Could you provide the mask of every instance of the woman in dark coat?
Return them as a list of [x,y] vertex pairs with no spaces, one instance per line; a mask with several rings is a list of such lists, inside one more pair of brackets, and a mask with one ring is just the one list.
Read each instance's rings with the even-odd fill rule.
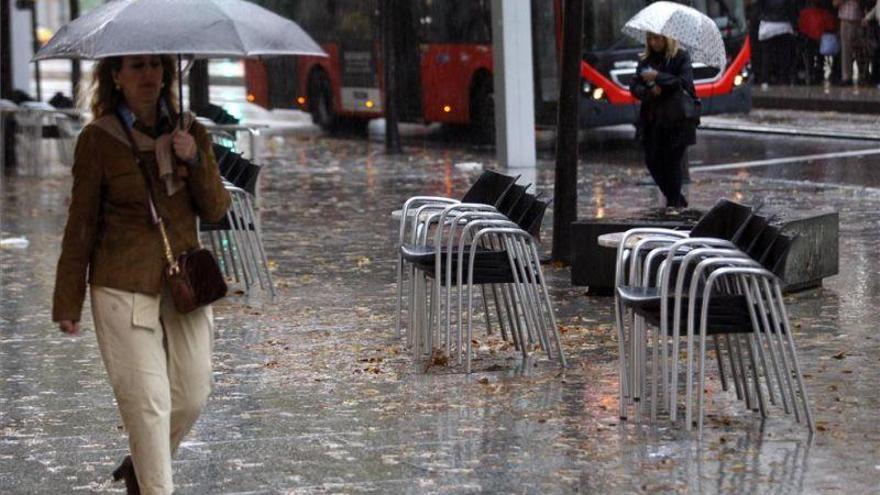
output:
[[646,49],[637,68],[637,74],[630,86],[630,91],[641,103],[638,126],[640,136],[644,146],[646,164],[654,180],[666,198],[666,207],[685,207],[689,204],[681,192],[684,155],[687,147],[696,142],[696,120],[685,118],[680,105],[681,100],[676,93],[684,91],[692,96],[696,95],[693,80],[693,72],[689,54],[675,40],[649,32],[646,43]]

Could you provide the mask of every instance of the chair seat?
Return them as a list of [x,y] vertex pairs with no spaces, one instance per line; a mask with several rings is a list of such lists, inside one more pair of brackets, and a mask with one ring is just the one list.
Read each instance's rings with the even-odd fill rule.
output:
[[[753,329],[746,299],[744,295],[734,295],[718,294],[712,296],[709,305],[708,334],[731,333],[751,333]],[[645,318],[650,323],[656,326],[660,324],[660,314],[661,298],[658,287],[638,287],[624,286],[618,288],[618,293],[624,305],[632,307],[636,314]],[[670,296],[668,302],[668,327],[671,331],[674,320],[674,298]],[[686,317],[690,302],[688,297],[683,297],[681,311],[682,317]],[[697,310],[702,308],[702,298],[697,298]]]
[[236,230],[248,230],[252,231],[256,229],[252,222],[245,223],[243,219],[230,213],[219,221],[215,223],[201,222],[199,225],[199,230],[203,232],[216,231],[225,231],[232,230],[229,218],[231,216],[233,217],[233,221],[236,227]]
[[[515,282],[510,266],[507,252],[482,248],[478,248],[474,265],[473,283],[476,285],[510,283]],[[432,246],[403,245],[400,250],[405,260],[413,264],[415,268],[423,272],[431,279],[435,276],[436,249]],[[444,248],[441,252],[441,285],[446,286],[447,255],[449,251]],[[452,286],[459,285],[457,274],[459,249],[453,249],[452,276]],[[464,250],[463,257],[464,265],[462,270],[465,281],[468,277],[470,250]]]
[[[405,244],[399,249],[405,261],[418,265],[422,265],[434,267],[437,252],[435,246],[429,246]],[[475,264],[482,266],[490,265],[496,267],[509,266],[509,262],[507,252],[503,250],[491,250],[484,248],[478,247],[476,255]],[[445,264],[449,251],[447,248],[441,248],[441,263]],[[470,263],[470,250],[468,247],[463,254],[463,260],[466,265]],[[457,265],[460,250],[453,249],[453,268]]]

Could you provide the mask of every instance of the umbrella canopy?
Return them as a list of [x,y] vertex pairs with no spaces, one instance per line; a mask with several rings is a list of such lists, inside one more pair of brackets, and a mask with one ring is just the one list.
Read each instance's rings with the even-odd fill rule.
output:
[[724,44],[720,31],[712,19],[695,9],[678,3],[666,1],[659,1],[649,5],[640,11],[626,23],[622,29],[623,33],[644,43],[648,32],[662,35],[677,41],[690,53],[692,61],[723,69],[727,62]]
[[250,2],[238,0],[113,0],[68,23],[34,55],[33,61],[55,58],[74,58],[95,59],[113,56],[144,54],[175,54],[203,58],[233,58],[290,55],[304,55],[327,56],[318,44],[295,23]]

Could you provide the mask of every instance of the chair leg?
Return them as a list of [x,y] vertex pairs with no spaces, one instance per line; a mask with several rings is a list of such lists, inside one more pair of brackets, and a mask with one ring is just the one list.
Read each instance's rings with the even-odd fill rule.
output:
[[403,292],[402,288],[403,280],[403,257],[398,250],[396,269],[396,308],[395,331],[395,337],[399,339],[401,336],[402,310],[402,306]]
[[627,364],[626,341],[623,314],[624,309],[619,295],[615,293],[615,313],[616,325],[618,329],[618,343],[619,385],[619,418],[623,420],[627,420],[627,376],[628,378]]
[[803,403],[804,411],[809,430],[813,432],[815,427],[803,381],[803,377],[798,360],[794,342],[793,334],[779,283],[777,280],[774,284],[776,299],[778,301],[781,314],[781,318],[785,333],[786,333],[795,373],[799,391]]
[[740,374],[739,379],[742,385],[744,398],[745,398],[746,406],[749,410],[753,408],[749,387],[746,368],[744,360],[743,351],[741,344],[741,340],[740,336],[736,334],[732,336],[736,349],[736,354],[737,354],[739,370]]
[[740,380],[740,374],[737,368],[737,363],[735,349],[729,334],[725,334],[724,338],[727,349],[727,353],[731,371],[731,380],[733,381],[737,399],[741,401],[743,397],[742,386]]
[[758,366],[754,356],[756,351],[765,377],[768,394],[771,403],[775,404],[771,382],[771,375],[763,351],[763,345],[761,341],[762,329],[755,312],[755,302],[752,295],[751,284],[748,279],[744,279],[742,284],[743,288],[743,293],[746,297],[747,306],[751,323],[753,330],[753,334],[749,336],[750,348],[752,355],[756,392],[758,396],[760,410],[762,417],[767,418],[766,407],[760,385]]
[[520,271],[520,276],[522,283],[522,288],[525,298],[525,309],[533,323],[537,341],[548,355],[548,358],[552,358],[550,346],[546,335],[546,331],[540,309],[537,304],[538,300],[536,296],[536,283],[534,277],[534,269],[531,265],[531,251],[527,252],[526,247],[522,238],[512,239],[511,243],[515,249],[516,256],[518,261],[517,265]]
[[521,339],[521,334],[520,323],[513,304],[513,296],[510,284],[502,284],[501,291],[504,308],[511,334],[516,350],[521,350],[524,345]]
[[540,258],[536,247],[533,242],[531,245],[532,255],[540,289],[543,294],[543,301],[546,306],[546,310],[550,321],[550,327],[557,346],[557,350],[561,366],[566,367],[567,364],[555,315],[551,302],[548,290],[540,263]]
[[[758,281],[754,279],[753,284],[754,297],[758,305],[759,312],[764,332],[762,332],[766,342],[766,346],[771,358],[771,362],[773,369],[783,408],[786,414],[790,414],[790,410],[784,388],[782,374],[771,335],[774,331],[768,319],[768,309],[764,302],[764,298]],[[768,378],[768,388],[770,391],[771,400],[773,397],[772,387],[769,387],[770,381]]]
[[[800,411],[796,404],[797,400],[791,377],[791,371],[788,365],[788,359],[786,355],[784,340],[781,334],[783,330],[780,321],[773,292],[768,281],[764,280],[763,282],[765,293],[770,309],[771,320],[773,324],[775,340],[779,351],[780,359],[783,369],[783,373],[785,381],[791,401],[796,421],[800,423]],[[777,301],[782,303],[783,301]]]
[[719,372],[719,376],[723,392],[724,391],[728,391],[729,389],[723,362],[719,340],[717,334],[712,336],[714,350],[715,350],[717,365]]
[[233,251],[234,246],[234,242],[231,237],[231,231],[226,230],[218,232],[221,246],[221,251],[223,254],[224,260],[229,266],[233,274],[236,283],[241,283],[242,278],[239,274],[239,270],[235,260],[235,255]]
[[481,285],[480,288],[481,290],[485,316],[486,319],[487,335],[491,335],[494,333],[490,315],[487,293],[485,285]]
[[490,284],[490,289],[492,293],[493,299],[493,303],[495,307],[496,311],[496,317],[498,322],[498,326],[503,340],[509,342],[510,340],[507,329],[504,323],[504,319],[502,317],[502,308],[499,300],[497,284]]

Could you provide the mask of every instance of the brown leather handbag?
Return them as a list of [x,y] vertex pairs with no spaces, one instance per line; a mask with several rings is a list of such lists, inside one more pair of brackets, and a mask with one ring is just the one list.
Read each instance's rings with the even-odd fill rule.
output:
[[120,124],[128,136],[136,162],[145,182],[152,221],[158,226],[163,243],[164,253],[168,265],[165,270],[164,277],[169,287],[174,306],[179,313],[188,313],[200,307],[211,304],[225,296],[228,289],[224,278],[216,260],[210,251],[200,247],[181,254],[175,258],[166,231],[164,221],[157,212],[150,180],[136,148],[134,139],[129,128],[118,114]]

